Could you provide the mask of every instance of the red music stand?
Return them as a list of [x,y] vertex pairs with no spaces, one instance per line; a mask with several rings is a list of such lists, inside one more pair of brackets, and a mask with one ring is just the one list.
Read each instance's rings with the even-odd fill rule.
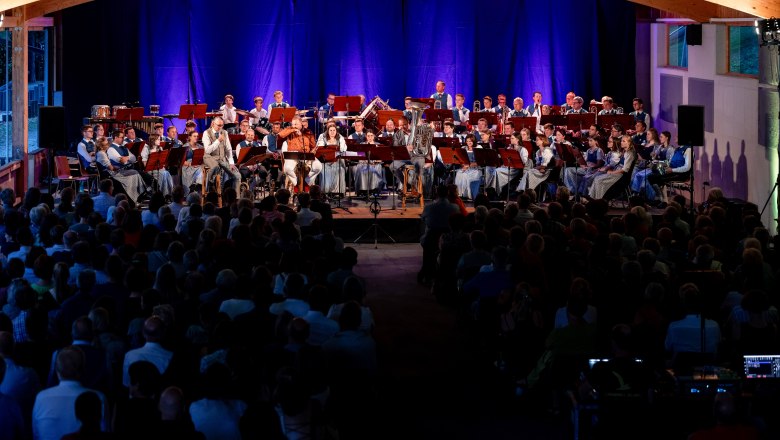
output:
[[142,140],[134,142],[126,144],[125,143],[125,147],[137,158],[140,158],[142,150],[143,150],[143,145],[146,143]]
[[160,148],[163,150],[167,150],[171,148],[172,146],[170,142],[166,142],[162,141],[160,143]]
[[566,120],[567,130],[575,130],[579,131],[588,130],[588,128],[596,123],[596,113],[583,113],[577,114],[573,113],[566,115]]
[[555,150],[558,152],[558,156],[565,162],[567,166],[572,166],[578,163],[577,156],[570,145],[562,143],[554,143]]
[[500,149],[507,148],[508,145],[510,145],[510,135],[501,134],[497,134],[493,136],[493,149]]
[[169,151],[158,151],[150,153],[144,165],[144,171],[148,173],[154,171],[161,169],[167,166],[168,161]]
[[205,119],[206,117],[207,104],[184,104],[180,106],[180,110],[179,112],[178,119],[190,120],[199,119]]
[[132,108],[117,109],[117,112],[115,118],[118,121],[127,121],[132,123],[132,121],[141,121],[144,116],[144,111],[143,107],[136,107]]
[[203,160],[205,152],[205,148],[198,148],[192,150],[193,154],[193,158],[191,160],[191,166],[199,166],[203,165]]
[[528,157],[532,157],[534,145],[535,144],[531,141],[521,141],[523,147],[527,150],[528,154]]
[[[524,164],[518,151],[514,149],[510,148],[503,148],[498,150],[499,154],[502,164],[508,168],[510,179],[511,177],[511,169],[518,169],[522,171],[524,168]],[[508,203],[511,191],[511,187],[507,187],[507,201]],[[508,186],[511,182],[511,178],[507,184]]]
[[244,165],[248,166],[250,165],[248,162],[255,157],[262,155],[266,151],[265,147],[259,146],[254,146],[252,147],[244,147],[240,149],[239,155],[236,162],[236,166]]
[[333,112],[359,113],[361,108],[359,96],[336,96],[334,100],[333,108]]
[[613,115],[603,115],[597,116],[598,123],[601,128],[609,130],[616,123],[621,125],[624,131],[631,129],[635,126],[635,120],[633,116],[629,114],[617,114]]
[[537,126],[539,122],[536,117],[511,117],[510,120],[513,124],[516,131],[520,131],[525,127],[533,133],[536,131]]
[[427,98],[411,98],[411,102],[419,102],[429,106],[430,109],[434,109],[436,100],[433,98],[429,98],[425,97]]
[[188,144],[187,143],[189,137],[189,134],[185,133],[182,133],[177,135],[178,140],[184,144]]
[[[452,110],[446,109],[437,109],[429,108],[424,111],[424,115],[426,119],[429,123],[436,122],[442,123],[448,120],[453,120],[453,114]],[[436,131],[441,131],[440,129]],[[443,131],[443,124],[442,129]]]
[[496,167],[501,165],[501,161],[496,150],[480,148],[476,148],[472,150],[474,154],[475,158],[475,163],[482,167]]
[[379,128],[383,129],[388,119],[392,119],[395,122],[404,117],[403,111],[399,110],[380,110],[377,112],[378,116],[378,120]]
[[488,128],[498,124],[498,116],[496,113],[488,112],[470,112],[469,117],[469,123],[474,127],[478,126],[478,121],[483,118],[487,120],[487,124]]
[[442,162],[446,165],[461,165],[459,166],[468,165],[470,163],[467,152],[462,148],[455,148],[443,147],[439,149],[439,153],[441,157]]
[[540,125],[543,126],[549,122],[555,126],[567,126],[565,115],[550,114],[548,115],[542,115],[540,119]]
[[288,122],[290,122],[297,112],[297,107],[286,107],[288,108],[274,107],[269,116],[269,122],[271,123],[279,121],[283,125]]

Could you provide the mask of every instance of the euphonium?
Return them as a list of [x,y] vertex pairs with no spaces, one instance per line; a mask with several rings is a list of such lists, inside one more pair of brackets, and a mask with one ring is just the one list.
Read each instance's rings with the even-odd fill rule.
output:
[[479,112],[480,110],[480,102],[479,100],[475,100],[473,106],[473,112]]
[[413,104],[407,109],[411,113],[410,130],[410,134],[409,138],[412,145],[413,146],[412,155],[419,157],[428,155],[432,143],[433,133],[431,126],[422,122],[422,114],[424,109]]

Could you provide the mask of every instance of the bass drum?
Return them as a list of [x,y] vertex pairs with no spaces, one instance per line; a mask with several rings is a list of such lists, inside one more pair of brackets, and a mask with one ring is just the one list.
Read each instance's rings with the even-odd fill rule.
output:
[[267,117],[262,117],[264,118],[260,118],[258,124],[254,127],[255,129],[262,128],[270,132],[272,129],[272,125]]
[[366,107],[360,115],[359,117],[363,119],[365,127],[375,130],[375,131],[379,129],[379,117],[378,112],[381,110],[389,110],[390,108],[385,101],[384,101],[377,95]]

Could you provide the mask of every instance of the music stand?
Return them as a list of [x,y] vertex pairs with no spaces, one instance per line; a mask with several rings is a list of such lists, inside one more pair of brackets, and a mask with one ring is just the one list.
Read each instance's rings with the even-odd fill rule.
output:
[[143,115],[144,111],[143,107],[135,107],[131,108],[117,109],[116,115],[115,117],[116,121],[127,121],[132,128],[132,121],[140,121],[143,119]]
[[360,96],[335,96],[333,107],[333,112],[347,112],[348,115],[351,112],[360,113]]
[[[297,160],[298,162],[296,168],[301,167],[303,161],[312,161],[312,162],[316,159],[314,154],[310,152],[290,151],[281,152],[284,160]],[[299,193],[302,193],[305,187],[305,176],[301,172],[301,178],[298,183],[298,189]]]
[[468,165],[470,163],[467,152],[462,148],[455,148],[443,147],[438,150],[442,160],[445,165],[461,165],[459,166]]
[[395,122],[404,117],[403,111],[399,110],[380,110],[377,112],[378,116],[378,121],[379,127],[385,128],[384,127],[388,119],[392,119]]
[[[327,173],[325,173],[324,169],[325,163],[330,163],[337,162],[339,172],[342,168],[342,163],[339,159],[340,152],[338,146],[332,145],[327,146],[320,146],[317,151],[316,156],[323,165],[323,187],[326,187],[326,177]],[[337,187],[338,193],[334,197],[337,201],[335,208],[341,209],[351,214],[351,212],[347,207],[341,206],[341,200],[346,196],[346,188],[342,187],[342,183],[338,174],[335,178],[339,179]],[[345,171],[345,181],[346,179],[346,169]]]
[[592,125],[596,124],[596,113],[582,113],[578,114],[572,113],[566,115],[566,120],[567,130],[576,131],[583,131],[588,129]]
[[297,111],[297,107],[288,107],[284,108],[278,107],[274,107],[269,116],[269,123],[277,122],[278,121],[284,126],[285,123],[290,121],[296,115]]
[[207,104],[203,104],[184,104],[180,106],[180,110],[179,112],[178,119],[190,120],[199,119],[206,119]]
[[[169,152],[168,150],[163,150],[150,153],[144,165],[144,172],[151,175],[151,172],[159,170],[165,167],[167,164]],[[159,191],[159,182],[157,178],[153,178],[153,183],[155,192]]]
[[562,143],[555,143],[554,146],[557,152],[559,157],[564,161],[567,166],[572,166],[578,163],[577,157],[568,144]]
[[509,139],[511,135],[497,134],[493,136],[493,149],[502,149],[507,148],[510,143],[510,139]]
[[629,114],[616,114],[612,115],[603,115],[597,116],[599,126],[603,129],[609,130],[616,123],[621,125],[624,131],[624,132],[629,129],[635,125],[634,117]]
[[143,149],[143,145],[145,144],[145,141],[141,140],[138,141],[126,144],[125,145],[126,148],[137,158],[139,158]]
[[[442,124],[448,119],[451,120],[453,119],[453,114],[452,110],[446,109],[434,109],[433,107],[424,110],[424,115],[426,119],[429,123],[438,122]],[[442,129],[443,131],[443,124]]]
[[[469,122],[472,126],[477,127],[479,119],[484,118],[487,122],[488,129],[494,125],[498,125],[498,115],[495,113],[485,111],[481,112],[471,112],[469,115]],[[534,127],[535,130],[535,124]]]
[[500,165],[501,161],[496,150],[480,148],[476,148],[472,150],[475,158],[474,162],[479,166],[483,168],[483,172],[486,184],[487,182],[487,167],[496,167]]
[[547,115],[542,115],[539,123],[542,127],[548,123],[550,123],[557,127],[558,126],[567,126],[565,115],[551,114]]
[[520,156],[519,151],[511,148],[503,148],[498,150],[499,154],[502,164],[508,168],[508,173],[509,179],[507,183],[507,204],[509,200],[511,189],[511,169],[518,169],[524,172],[524,165]]
[[[374,156],[373,160],[379,160],[383,162],[398,160],[410,160],[409,153],[405,146],[385,147],[369,144],[361,144],[356,148],[364,149],[364,146],[369,157]],[[394,243],[397,243],[389,233],[379,226],[377,217],[381,209],[378,199],[379,195],[376,193],[371,196],[371,202],[369,206],[370,211],[374,216],[374,223],[353,242],[358,243],[363,236],[373,229],[374,233],[374,244],[376,250],[378,239],[378,231],[380,231]],[[395,192],[393,192],[392,201],[393,206],[392,209],[396,210],[395,201]],[[369,188],[371,185],[371,174],[369,174]]]
[[536,132],[536,128],[539,123],[538,118],[530,116],[532,117],[511,117],[510,120],[513,124],[516,131],[520,131],[524,128],[527,128],[532,133]]
[[[378,160],[393,162],[396,161],[412,161],[409,152],[406,146],[388,146],[374,151],[374,155],[379,155],[383,158]],[[393,206],[391,209],[395,210],[396,208],[395,198],[398,186],[398,182],[395,182],[395,175],[393,174],[394,179]]]
[[178,169],[182,166],[186,159],[187,148],[171,148],[165,151],[168,151],[167,161],[166,165],[170,168],[174,168],[174,167]]

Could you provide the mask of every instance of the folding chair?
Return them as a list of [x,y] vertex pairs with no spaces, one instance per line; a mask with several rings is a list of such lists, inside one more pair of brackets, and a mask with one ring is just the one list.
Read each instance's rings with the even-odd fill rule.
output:
[[[88,182],[91,177],[87,176],[81,175],[81,166],[78,159],[72,159],[67,156],[61,156],[54,156],[55,171],[58,182],[57,191],[59,191],[63,182],[70,184],[74,191],[78,192],[78,182]],[[76,162],[72,165],[72,160]]]

